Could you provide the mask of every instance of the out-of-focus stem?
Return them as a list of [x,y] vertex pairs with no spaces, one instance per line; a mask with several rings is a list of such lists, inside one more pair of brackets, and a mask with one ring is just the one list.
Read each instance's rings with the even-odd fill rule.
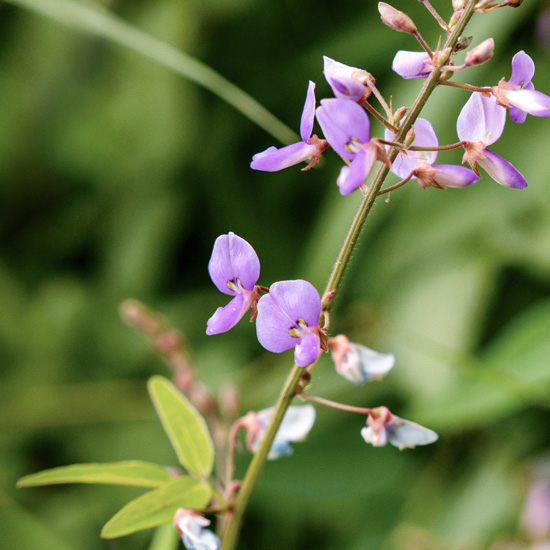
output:
[[[256,484],[267,459],[269,451],[282,420],[295,395],[305,369],[294,364],[276,403],[273,416],[259,449],[253,457],[234,505],[232,520],[225,531],[222,541],[222,550],[235,550],[245,511]],[[339,288],[365,221],[385,180],[389,170],[387,164],[380,164],[367,193],[364,197],[351,225],[334,266],[323,295],[332,292],[336,293]],[[395,137],[395,142],[402,142],[419,115],[429,97],[440,81],[441,71],[436,67],[426,80],[422,89]],[[439,60],[441,66],[446,64],[451,51],[458,41],[473,14],[477,0],[469,0],[461,16],[447,40],[442,51],[448,52],[446,56],[442,54]],[[391,162],[395,159],[400,149],[392,146],[388,154]],[[331,299],[326,308],[329,309],[334,302]]]

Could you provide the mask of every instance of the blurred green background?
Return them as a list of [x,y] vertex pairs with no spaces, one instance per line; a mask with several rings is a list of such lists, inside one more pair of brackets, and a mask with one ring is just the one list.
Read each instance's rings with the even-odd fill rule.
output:
[[[144,384],[149,375],[170,373],[139,336],[121,322],[117,309],[130,296],[145,301],[185,333],[202,379],[217,390],[230,380],[240,383],[243,412],[272,405],[291,364],[291,352],[278,357],[263,352],[246,321],[227,334],[206,338],[205,321],[226,300],[209,281],[207,264],[215,237],[232,230],[253,244],[262,261],[261,285],[284,279],[307,278],[322,290],[361,195],[341,197],[334,182],[341,164],[335,154],[327,153],[321,166],[304,174],[297,168],[269,174],[249,170],[250,156],[278,142],[218,97],[135,52],[0,1],[0,481],[0,531],[3,549],[145,549],[151,532],[106,542],[98,537],[102,525],[139,490],[97,486],[61,486],[15,490],[20,475],[70,463],[138,459],[175,465],[176,459],[148,400]],[[345,332],[352,340],[396,355],[397,365],[384,382],[357,389],[336,374],[327,356],[316,367],[311,393],[361,406],[387,405],[397,414],[437,430],[439,443],[413,451],[367,447],[359,435],[362,417],[318,408],[318,421],[307,442],[296,446],[294,457],[268,464],[258,487],[243,532],[241,549],[487,549],[497,539],[515,535],[529,465],[550,448],[550,121],[531,117],[521,126],[508,121],[504,135],[491,149],[512,162],[530,183],[523,192],[500,187],[487,177],[468,190],[422,190],[413,182],[375,205],[332,315],[331,334]],[[322,73],[322,54],[369,71],[394,105],[410,105],[422,82],[401,80],[389,70],[396,49],[418,49],[413,39],[380,24],[375,2],[314,0],[115,0],[101,3],[135,27],[199,59],[241,87],[297,132],[308,79],[317,82],[317,98],[331,95]],[[475,17],[467,32],[477,44],[491,35],[497,44],[493,61],[455,79],[489,86],[510,75],[512,55],[523,48],[536,60],[536,89],[550,93],[550,3],[530,0],[520,7]],[[456,141],[455,120],[468,95],[452,88],[437,89],[425,112],[443,144]],[[411,16],[434,47],[440,30],[420,2],[394,2]],[[451,0],[433,0],[445,19],[451,15]],[[439,155],[440,163],[461,162],[459,151]],[[241,476],[249,457],[243,453],[237,465]]]

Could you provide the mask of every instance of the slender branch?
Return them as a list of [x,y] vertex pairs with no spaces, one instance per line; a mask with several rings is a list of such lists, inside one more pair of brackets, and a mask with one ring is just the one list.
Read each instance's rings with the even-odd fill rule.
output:
[[477,87],[472,85],[459,83],[443,79],[438,84],[463,89],[470,91],[482,93],[484,95],[489,96],[491,93],[491,87]]
[[394,190],[404,185],[409,181],[410,181],[413,175],[413,171],[406,178],[395,184],[379,191],[378,196],[389,193]]
[[397,133],[398,128],[389,121],[382,116],[375,108],[366,101],[363,103],[363,105],[369,112],[387,128],[391,130],[392,132]]
[[430,0],[418,0],[425,5],[425,6],[436,20],[443,30],[448,33],[450,32],[450,28],[449,27],[439,14],[433,7],[429,1]]
[[407,151],[441,151],[452,150],[463,146],[467,141],[461,141],[454,144],[443,146],[433,147],[415,146],[411,146],[407,147]]
[[428,54],[432,60],[434,55],[432,51],[428,45],[424,40],[418,31],[415,31],[413,34],[418,41],[422,47]]
[[308,394],[304,393],[298,393],[297,396],[309,401],[315,402],[325,406],[349,412],[357,413],[362,414],[371,414],[372,410],[371,408],[365,408],[357,407],[336,402],[331,400]]
[[[295,364],[289,374],[275,406],[273,417],[260,446],[251,462],[235,501],[232,520],[224,534],[222,544],[223,550],[235,550],[244,514],[258,479],[265,464],[269,451],[282,420],[295,395],[303,373],[308,372]],[[354,218],[336,261],[323,295],[332,292],[336,293],[339,288],[365,221],[389,171],[388,165],[381,163],[376,173],[367,193],[364,197]],[[441,71],[435,68],[426,80],[416,100],[396,135],[396,142],[402,142],[419,115],[429,97],[440,82]],[[447,40],[443,50],[448,52],[446,60],[442,54],[440,61],[444,66],[453,48],[473,14],[477,0],[469,0],[461,16]],[[392,163],[400,150],[396,147],[392,147],[387,155]],[[330,300],[326,309],[330,309],[335,300]]]
[[386,113],[387,118],[391,120],[392,113],[390,108],[380,92],[372,80],[368,79],[366,82],[366,84],[376,97]]

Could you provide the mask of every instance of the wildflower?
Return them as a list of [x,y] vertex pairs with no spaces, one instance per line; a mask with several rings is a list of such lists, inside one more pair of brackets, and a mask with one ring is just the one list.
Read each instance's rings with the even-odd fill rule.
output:
[[192,510],[180,508],[176,512],[174,518],[174,524],[178,531],[187,550],[220,550],[220,539],[211,531],[204,528],[210,524],[210,521],[200,514]]
[[513,121],[517,123],[524,123],[528,114],[539,117],[550,117],[550,97],[540,92],[536,91],[531,81],[534,75],[535,69],[535,65],[531,57],[522,50],[513,56],[512,63],[512,73],[509,81],[502,79],[497,86],[492,89],[493,93],[499,104],[509,108],[510,116]]
[[335,363],[336,371],[342,376],[356,385],[361,385],[369,381],[382,378],[393,368],[395,361],[393,354],[381,354],[362,345],[350,342],[346,336],[339,335],[329,340],[329,345],[332,357]]
[[320,353],[321,347],[326,348],[326,344],[321,345],[321,339],[326,340],[326,335],[319,326],[319,319],[321,311],[321,299],[316,289],[309,282],[302,280],[279,281],[270,286],[269,293],[263,296],[258,303],[258,316],[256,324],[258,340],[263,347],[269,351],[279,353],[295,348],[295,360],[298,365],[304,367],[316,361]]
[[484,169],[495,181],[503,186],[520,189],[527,186],[527,182],[519,171],[510,163],[487,148],[499,139],[503,131],[506,118],[506,110],[492,97],[488,98],[475,91],[462,109],[457,120],[457,131],[459,139],[466,142],[464,146],[465,150],[463,162],[467,161],[479,176],[477,165],[481,165]]
[[[272,460],[284,456],[292,455],[293,451],[290,443],[301,441],[308,435],[314,424],[316,416],[316,410],[311,404],[300,406],[292,406],[288,408],[277,432],[268,455],[268,459]],[[247,430],[247,446],[251,452],[256,453],[259,448],[274,414],[274,407],[257,412],[249,412],[243,420],[243,425]]]
[[370,92],[365,86],[364,81],[368,78],[372,78],[370,74],[363,70],[340,63],[324,55],[324,74],[327,81],[332,89],[334,94],[337,98],[350,100],[354,102],[361,100],[365,93],[369,94]]
[[420,445],[426,445],[434,442],[438,439],[438,435],[434,431],[407,420],[402,419],[394,415],[385,407],[379,407],[372,410],[367,419],[367,426],[362,428],[361,435],[366,442],[371,444],[376,447],[384,446],[389,443],[400,449],[411,448]]
[[364,184],[369,175],[376,160],[381,160],[389,164],[384,148],[379,144],[378,140],[370,140],[370,121],[364,109],[354,102],[342,99],[334,98],[321,100],[321,106],[317,108],[317,118],[327,140],[336,152],[346,160],[351,161],[349,165],[342,168],[337,180],[341,195],[346,195],[354,191]]
[[308,169],[314,165],[320,158],[321,153],[327,146],[326,141],[318,138],[316,135],[312,135],[315,113],[315,84],[310,81],[308,87],[306,98],[301,118],[300,131],[302,141],[278,149],[273,146],[253,156],[253,159],[250,165],[252,169],[269,172],[278,171],[305,161],[310,160],[310,164],[303,170]]
[[430,74],[433,68],[429,54],[425,52],[419,52],[399,50],[394,57],[392,64],[392,70],[405,79],[425,78]]
[[[443,188],[447,187],[462,188],[477,182],[479,178],[473,171],[461,166],[451,165],[433,165],[438,155],[438,151],[401,151],[390,169],[399,177],[404,179],[410,176],[418,181],[421,187],[429,187]],[[431,123],[425,119],[419,118],[413,126],[415,136],[411,146],[426,147],[435,147],[439,145],[437,137]],[[385,133],[386,140],[393,141],[395,135],[387,129]]]
[[252,246],[245,240],[231,232],[226,235],[222,235],[217,238],[214,245],[212,254],[208,267],[209,274],[216,287],[223,293],[235,297],[224,307],[220,307],[208,321],[206,331],[208,335],[223,333],[233,328],[249,309],[252,309],[252,318],[255,317],[257,302],[259,298],[259,289],[255,286],[260,274],[260,263],[257,255]]

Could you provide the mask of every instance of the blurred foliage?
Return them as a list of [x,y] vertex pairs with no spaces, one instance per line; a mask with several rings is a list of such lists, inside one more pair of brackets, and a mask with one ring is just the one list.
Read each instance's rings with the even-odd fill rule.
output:
[[[14,490],[17,477],[43,469],[73,463],[138,459],[171,465],[175,459],[146,394],[145,379],[168,370],[118,317],[118,304],[131,296],[146,301],[185,333],[203,380],[217,389],[236,379],[242,391],[242,412],[272,405],[288,370],[292,357],[264,354],[247,322],[214,339],[205,337],[205,321],[224,300],[210,282],[206,268],[215,236],[232,230],[252,243],[262,260],[262,285],[281,279],[306,278],[322,289],[360,197],[340,197],[334,183],[340,163],[330,154],[319,168],[303,173],[296,168],[269,175],[249,170],[250,156],[277,142],[217,97],[134,52],[88,34],[76,32],[5,3],[0,3],[0,305],[0,397],[0,531],[6,549],[145,549],[152,534],[146,532],[110,542],[98,539],[101,526],[124,504],[141,493],[135,488],[67,486]],[[550,123],[530,117],[524,125],[511,124],[493,149],[520,169],[530,184],[525,191],[505,189],[485,178],[470,189],[441,191],[408,185],[376,205],[352,262],[332,317],[332,333],[345,332],[354,340],[397,356],[397,366],[384,383],[355,389],[336,375],[328,357],[316,367],[312,392],[361,406],[385,404],[401,416],[438,430],[441,440],[433,447],[404,452],[366,447],[359,435],[362,418],[322,409],[308,443],[296,446],[295,457],[268,464],[254,497],[240,549],[468,549],[488,547],[495,538],[515,531],[523,494],[525,465],[549,450],[550,340]],[[396,49],[416,49],[413,39],[381,25],[374,2],[243,0],[103,0],[103,4],[132,25],[202,61],[252,95],[297,132],[308,78],[317,82],[318,97],[330,95],[322,74],[322,54],[369,71],[396,105],[410,105],[421,82],[400,80],[389,68]],[[493,35],[497,49],[492,62],[457,76],[457,80],[488,86],[509,75],[511,55],[524,48],[536,61],[535,87],[550,93],[549,2],[530,0],[517,9],[503,9],[474,19],[468,30],[476,44]],[[443,144],[456,141],[455,120],[467,97],[457,89],[439,89],[425,110]],[[421,3],[396,0],[395,6],[410,13],[426,39],[434,45],[440,31]],[[450,0],[433,0],[445,18],[450,14]],[[440,154],[440,162],[460,162],[460,152]],[[242,475],[249,457],[243,454],[236,465]]]

